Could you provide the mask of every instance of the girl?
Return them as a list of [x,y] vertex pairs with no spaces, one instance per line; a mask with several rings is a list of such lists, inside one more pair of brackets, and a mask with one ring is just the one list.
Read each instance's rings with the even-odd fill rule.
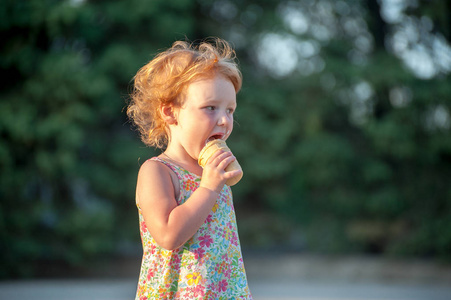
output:
[[248,286],[242,257],[230,187],[224,184],[226,180],[241,174],[240,170],[226,172],[225,168],[235,159],[231,152],[217,151],[207,162],[203,169],[197,163],[201,149],[211,139],[227,139],[233,130],[233,114],[236,108],[236,93],[240,90],[242,81],[241,74],[234,60],[236,55],[227,42],[217,39],[214,44],[203,42],[197,47],[184,42],[177,42],[169,49],[161,53],[139,70],[134,79],[134,89],[127,112],[139,129],[144,143],[165,150],[160,156],[147,160],[141,167],[137,179],[136,199],[139,215],[141,237],[143,245],[143,256],[136,299],[252,299]]

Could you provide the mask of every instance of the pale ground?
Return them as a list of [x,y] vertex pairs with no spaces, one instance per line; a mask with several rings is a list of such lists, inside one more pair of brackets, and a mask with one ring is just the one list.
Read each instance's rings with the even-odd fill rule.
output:
[[[250,287],[255,300],[394,300],[451,300],[451,267],[432,262],[418,261],[404,261],[367,257],[327,257],[307,255],[291,254],[276,255],[266,254],[245,253],[244,256]],[[68,279],[64,278],[16,281],[0,281],[0,300],[28,299],[44,300],[78,300],[85,299],[106,300],[133,299],[136,287],[135,260],[130,268],[121,266],[121,275],[99,278],[90,278]]]

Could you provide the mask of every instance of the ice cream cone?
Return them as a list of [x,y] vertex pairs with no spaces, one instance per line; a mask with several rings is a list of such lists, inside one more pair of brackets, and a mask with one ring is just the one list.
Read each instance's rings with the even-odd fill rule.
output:
[[[216,140],[209,141],[201,151],[198,160],[198,164],[202,167],[204,167],[208,160],[215,152],[219,150],[230,151],[229,147],[227,145],[224,140],[218,139],[214,139]],[[228,165],[225,169],[226,172],[236,170],[243,170],[236,159]],[[226,183],[228,186],[232,186],[239,182],[243,175],[242,171],[240,174],[227,180]]]

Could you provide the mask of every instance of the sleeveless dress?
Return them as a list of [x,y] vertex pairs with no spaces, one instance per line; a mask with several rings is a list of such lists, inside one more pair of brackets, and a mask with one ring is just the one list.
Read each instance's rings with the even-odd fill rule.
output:
[[[140,208],[137,202],[139,215],[140,231],[143,248],[143,255],[137,291],[136,300],[157,299],[252,299],[248,286],[237,229],[235,213],[232,200],[231,188],[225,184],[215,204],[204,223],[192,238],[179,248],[174,250],[167,250],[159,246],[148,231]],[[200,183],[200,177],[158,157],[151,158],[165,164],[177,175],[180,185],[180,195],[176,202],[180,205],[185,202],[198,187]]]

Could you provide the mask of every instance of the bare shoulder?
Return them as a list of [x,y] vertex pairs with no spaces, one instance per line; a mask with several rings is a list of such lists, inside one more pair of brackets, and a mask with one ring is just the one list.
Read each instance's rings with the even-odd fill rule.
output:
[[158,179],[170,178],[170,172],[169,168],[162,163],[158,161],[149,159],[149,160],[145,161],[141,166],[138,174],[138,178],[151,179],[160,180]]
[[172,186],[171,170],[167,166],[162,163],[158,161],[149,159],[142,164],[139,170],[138,177],[138,187],[143,184],[150,187],[155,186],[161,186],[165,187]]
[[141,207],[145,207],[146,205],[155,201],[161,201],[165,199],[171,202],[174,200],[174,188],[173,181],[171,177],[171,170],[167,166],[160,162],[153,160],[146,160],[140,168],[138,175],[137,189],[136,192],[137,200]]

